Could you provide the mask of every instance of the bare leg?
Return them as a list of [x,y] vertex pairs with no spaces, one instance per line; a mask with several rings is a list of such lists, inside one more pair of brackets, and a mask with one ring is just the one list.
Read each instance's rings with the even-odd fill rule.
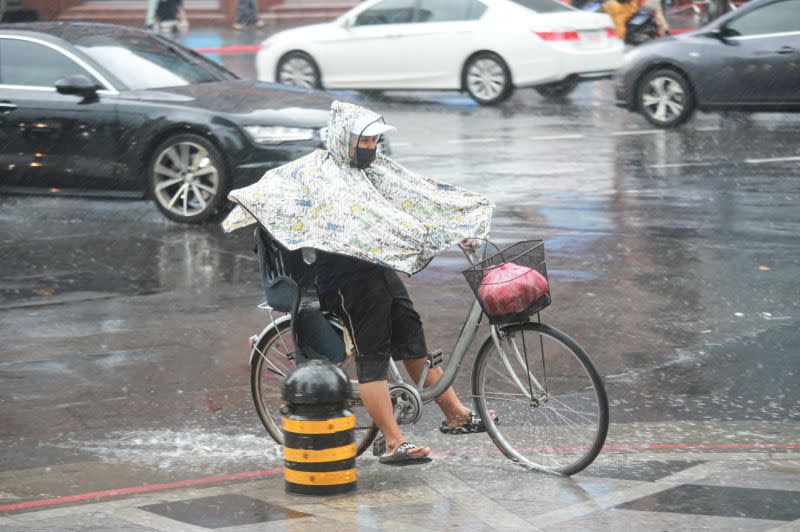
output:
[[[371,417],[381,431],[386,441],[387,453],[391,454],[397,446],[407,441],[401,432],[395,418],[386,380],[358,384],[361,398]],[[429,447],[421,447],[411,450],[408,454],[415,457],[424,457],[429,455],[430,451]]]
[[[462,403],[452,388],[450,386],[443,394],[435,399],[436,402],[444,414],[446,422],[448,426],[456,426],[468,420],[470,412]],[[404,364],[409,374],[414,382],[418,384],[426,359],[420,358],[418,359],[404,360]],[[438,367],[429,370],[424,384],[427,388],[439,380],[443,373],[442,369]]]

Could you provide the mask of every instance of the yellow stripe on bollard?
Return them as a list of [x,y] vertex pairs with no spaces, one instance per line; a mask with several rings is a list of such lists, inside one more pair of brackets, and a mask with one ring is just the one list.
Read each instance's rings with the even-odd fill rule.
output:
[[300,434],[330,434],[355,428],[355,416],[349,416],[319,421],[311,421],[290,419],[285,417],[282,418],[282,425],[284,430],[290,432]]
[[354,443],[349,445],[321,450],[311,450],[295,449],[284,447],[284,459],[289,461],[296,462],[310,463],[317,462],[330,462],[343,460],[356,457],[356,447]]
[[357,481],[355,468],[341,471],[325,472],[303,472],[290,469],[284,467],[284,475],[285,481],[296,484],[316,486],[347,484]]

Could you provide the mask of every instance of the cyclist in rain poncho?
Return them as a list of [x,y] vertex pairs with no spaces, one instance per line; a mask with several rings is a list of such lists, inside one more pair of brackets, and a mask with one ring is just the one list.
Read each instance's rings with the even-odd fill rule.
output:
[[[494,204],[483,196],[409,171],[377,152],[380,136],[393,130],[381,116],[358,106],[336,101],[332,104],[325,150],[318,150],[293,162],[270,171],[255,185],[232,191],[229,198],[238,205],[222,224],[228,232],[260,221],[272,237],[289,249],[316,248],[316,284],[321,306],[334,313],[347,328],[355,345],[360,397],[385,438],[386,452],[379,460],[384,464],[426,463],[430,449],[408,443],[395,421],[386,379],[390,357],[403,361],[412,379],[418,382],[428,353],[422,323],[396,270],[411,274],[421,270],[438,253],[471,237],[487,237]],[[451,387],[436,400],[446,417],[439,429],[448,435],[486,431],[483,421],[461,403]],[[442,376],[441,367],[429,370],[425,385],[430,386]]]

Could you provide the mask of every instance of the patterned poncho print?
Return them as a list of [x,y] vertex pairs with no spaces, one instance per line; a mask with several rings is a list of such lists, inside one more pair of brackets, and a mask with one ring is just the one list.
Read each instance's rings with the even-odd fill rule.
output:
[[326,150],[317,150],[302,158],[267,172],[256,184],[230,192],[228,198],[237,205],[222,224],[227,233],[258,222],[277,240],[290,250],[307,247],[353,257],[411,274],[423,269],[435,255],[469,237],[484,238],[488,235],[494,204],[484,196],[409,171],[382,154],[364,171],[350,166],[348,153],[351,127],[362,113],[374,113],[355,105],[335,101],[330,108]]

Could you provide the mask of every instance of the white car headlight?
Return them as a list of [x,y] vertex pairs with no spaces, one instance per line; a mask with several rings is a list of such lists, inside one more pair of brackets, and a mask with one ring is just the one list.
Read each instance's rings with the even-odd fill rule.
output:
[[262,144],[274,144],[283,142],[312,140],[314,137],[314,129],[308,128],[297,128],[278,126],[243,126],[248,135],[257,143]]

